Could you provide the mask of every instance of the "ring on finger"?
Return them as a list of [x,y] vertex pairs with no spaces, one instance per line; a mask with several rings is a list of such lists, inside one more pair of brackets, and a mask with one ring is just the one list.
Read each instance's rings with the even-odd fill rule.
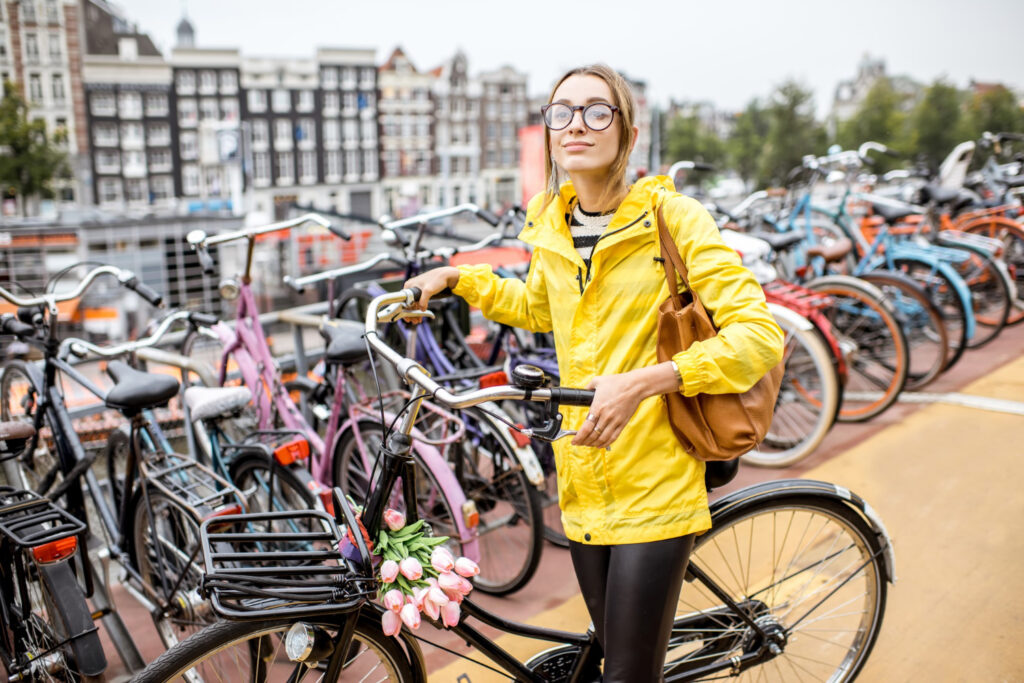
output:
[[591,413],[588,412],[585,419],[588,421],[596,422],[597,420],[596,416],[595,416]]

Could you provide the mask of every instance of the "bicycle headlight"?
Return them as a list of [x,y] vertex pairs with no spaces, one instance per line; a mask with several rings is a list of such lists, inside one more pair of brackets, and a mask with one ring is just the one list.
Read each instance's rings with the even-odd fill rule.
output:
[[285,653],[291,661],[314,665],[331,654],[332,648],[331,637],[322,628],[302,622],[297,622],[289,630],[285,638]]
[[219,285],[219,292],[222,298],[228,301],[232,301],[238,298],[240,291],[240,286],[236,280],[228,278],[221,281]]

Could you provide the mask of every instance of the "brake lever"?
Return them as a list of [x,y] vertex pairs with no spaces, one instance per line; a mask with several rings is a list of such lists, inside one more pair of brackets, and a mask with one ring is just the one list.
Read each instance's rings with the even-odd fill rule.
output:
[[407,304],[399,303],[392,304],[378,312],[377,319],[379,323],[387,323],[394,322],[399,319],[423,318],[432,319],[435,317],[433,311],[424,311],[406,308]]

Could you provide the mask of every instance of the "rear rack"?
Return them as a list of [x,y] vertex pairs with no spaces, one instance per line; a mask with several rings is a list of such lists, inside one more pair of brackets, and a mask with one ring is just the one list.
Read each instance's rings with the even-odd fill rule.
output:
[[[360,575],[339,552],[338,546],[343,537],[332,516],[320,510],[271,512],[221,516],[203,522],[200,532],[204,552],[206,573],[203,579],[203,591],[217,614],[227,619],[244,620],[286,616],[290,618],[342,613],[354,609],[364,600],[376,594],[376,580]],[[273,531],[284,526],[299,527],[299,531]]]
[[0,534],[22,549],[27,549],[81,534],[86,528],[85,524],[53,504],[49,499],[43,498],[28,490],[21,490],[8,486],[0,486]]

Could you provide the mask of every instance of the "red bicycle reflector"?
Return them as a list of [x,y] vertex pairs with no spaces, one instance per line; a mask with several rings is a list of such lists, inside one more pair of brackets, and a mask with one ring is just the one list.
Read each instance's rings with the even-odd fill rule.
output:
[[31,548],[36,561],[40,563],[52,563],[66,558],[72,555],[77,549],[77,536],[71,536]]
[[[512,427],[508,427],[508,430],[518,447],[522,448],[528,446],[530,442],[530,437],[518,430]],[[525,426],[520,423],[517,423],[517,427],[521,429]]]
[[462,510],[464,521],[467,527],[471,528],[475,528],[479,526],[479,512],[474,501],[465,501],[462,505]]
[[310,451],[309,444],[307,440],[303,438],[298,438],[274,449],[274,456],[277,462],[283,466],[288,466],[295,462],[309,457]]
[[480,388],[487,388],[495,386],[505,385],[509,383],[507,374],[504,371],[500,370],[481,376],[479,379],[479,384]]
[[319,498],[326,512],[333,516],[334,514],[334,506],[332,489],[321,485],[316,482],[310,482],[309,486]]
[[203,522],[225,516],[242,514],[244,512],[242,506],[237,503],[233,503],[220,508],[204,516],[201,521]]

